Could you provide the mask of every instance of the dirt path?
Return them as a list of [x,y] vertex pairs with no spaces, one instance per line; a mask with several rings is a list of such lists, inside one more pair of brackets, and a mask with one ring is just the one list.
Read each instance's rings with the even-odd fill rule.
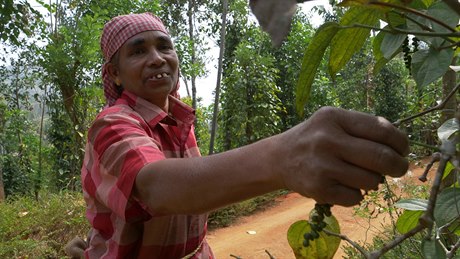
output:
[[[295,258],[288,244],[286,235],[289,226],[297,220],[306,219],[309,212],[314,206],[315,202],[313,200],[305,198],[297,194],[292,193],[278,199],[276,205],[263,211],[247,217],[242,218],[230,227],[215,230],[210,232],[208,236],[208,241],[214,251],[216,258],[222,259],[229,258],[235,258],[230,255],[234,255],[244,259],[269,258],[265,250],[278,259],[291,259]],[[382,216],[369,222],[365,219],[353,215],[353,209],[335,206],[332,209],[341,226],[341,233],[346,235],[352,240],[356,242],[371,242],[373,236],[377,234],[382,228],[382,226],[390,224],[390,218]],[[423,170],[420,166],[411,165],[411,169],[412,175],[420,175]],[[334,258],[342,258],[344,253],[341,248],[348,243],[342,241],[339,250]]]

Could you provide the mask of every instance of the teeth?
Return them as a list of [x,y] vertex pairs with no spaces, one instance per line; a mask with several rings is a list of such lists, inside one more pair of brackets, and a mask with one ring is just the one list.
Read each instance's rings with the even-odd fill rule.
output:
[[163,74],[158,74],[153,77],[159,79],[160,79],[164,77],[168,77],[168,74],[166,73],[161,73]]

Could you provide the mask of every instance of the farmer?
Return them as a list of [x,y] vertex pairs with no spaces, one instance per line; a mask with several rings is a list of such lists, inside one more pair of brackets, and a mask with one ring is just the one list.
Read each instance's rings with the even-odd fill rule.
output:
[[97,116],[88,133],[88,140],[82,172],[82,182],[88,217],[93,230],[84,256],[93,258],[214,258],[206,239],[208,212],[224,206],[279,189],[289,189],[319,202],[349,206],[357,204],[362,200],[364,191],[377,189],[384,175],[400,177],[407,171],[408,141],[404,135],[385,119],[361,113],[333,108],[322,108],[306,121],[283,133],[240,148],[206,157],[200,157],[193,131],[194,111],[178,99],[179,75],[179,61],[170,36],[160,19],[149,13],[115,16],[103,29],[101,47],[106,62],[102,69],[104,91],[108,106]]

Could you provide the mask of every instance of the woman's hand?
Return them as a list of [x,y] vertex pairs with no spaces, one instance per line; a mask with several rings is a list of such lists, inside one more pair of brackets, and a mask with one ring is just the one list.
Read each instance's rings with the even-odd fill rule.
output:
[[375,190],[382,181],[384,175],[399,177],[406,173],[408,166],[408,162],[405,158],[409,151],[407,137],[384,118],[336,108],[325,107],[319,110],[309,119],[286,132],[275,137],[277,143],[280,148],[274,165],[281,175],[286,187],[303,195],[314,199],[319,203],[339,204],[345,206],[351,206],[359,203],[363,198],[362,190]]

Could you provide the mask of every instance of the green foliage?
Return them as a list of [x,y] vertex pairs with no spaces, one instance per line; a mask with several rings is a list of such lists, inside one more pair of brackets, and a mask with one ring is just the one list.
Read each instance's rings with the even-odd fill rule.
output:
[[[421,248],[421,244],[423,239],[423,234],[418,234],[411,239],[402,243],[398,246],[390,250],[379,258],[386,259],[402,258],[407,259],[417,259],[424,258],[422,254]],[[364,244],[360,244],[367,250],[374,250],[380,248],[384,245],[393,240],[394,236],[394,231],[390,225],[389,227],[384,229],[379,235],[373,238],[371,242]],[[362,254],[349,245],[346,245],[344,248],[346,255],[344,258],[351,259],[359,259],[363,258]]]
[[16,193],[29,194],[37,191],[40,187],[40,180],[38,174],[41,171],[38,163],[40,135],[37,130],[38,120],[33,112],[33,107],[36,103],[31,96],[34,92],[38,96],[37,89],[33,83],[36,78],[36,74],[33,67],[24,60],[32,58],[30,53],[20,51],[18,54],[19,58],[11,58],[9,66],[0,66],[0,85],[2,89],[2,93],[0,93],[0,112],[1,116],[0,143],[0,167],[2,169],[5,191],[6,196]]
[[305,104],[309,98],[311,90],[311,86],[313,82],[318,68],[322,60],[322,57],[328,46],[326,43],[329,43],[338,31],[338,27],[336,23],[329,22],[324,24],[319,28],[309,46],[305,52],[300,75],[299,80],[297,85],[296,96],[297,111],[301,117],[302,116]]
[[[459,14],[450,9],[447,5],[440,1],[434,2],[427,7],[423,5],[415,6],[411,9],[404,6],[402,2],[389,3],[372,1],[357,1],[345,0],[340,5],[349,7],[338,23],[326,23],[328,28],[339,28],[336,32],[327,35],[333,39],[327,40],[323,35],[321,26],[317,36],[313,37],[312,42],[322,41],[321,51],[315,53],[314,50],[318,48],[318,44],[310,44],[305,52],[322,57],[326,47],[330,46],[329,67],[329,72],[332,79],[339,72],[362,47],[369,35],[371,28],[380,31],[379,36],[374,41],[374,52],[377,62],[374,68],[377,72],[384,64],[402,50],[401,46],[407,34],[416,35],[423,43],[423,48],[415,50],[412,56],[411,70],[419,88],[426,86],[440,77],[446,72],[453,59],[453,48],[456,44],[455,38],[449,38],[449,36],[459,37],[455,29],[459,19]],[[299,80],[297,91],[298,95],[297,110],[301,112],[308,99],[306,92],[310,91],[311,80]],[[307,75],[316,74],[316,66],[310,66],[304,62],[303,67],[309,71],[304,71]],[[380,28],[379,19],[389,23],[388,27]],[[428,14],[421,16],[420,11]],[[446,19],[445,24],[444,21],[444,14]]]
[[[341,239],[335,236],[329,235],[323,231],[320,231],[318,237],[310,242],[308,246],[304,246],[304,234],[309,233],[313,230],[313,226],[311,222],[305,220],[301,220],[292,224],[289,229],[287,234],[288,242],[294,252],[296,259],[306,259],[310,258],[327,259],[333,258],[334,255],[339,247]],[[324,229],[334,233],[340,234],[340,229],[338,221],[333,215],[329,217],[325,217],[324,220],[327,224]]]
[[[276,83],[280,89],[278,95],[283,107],[279,114],[281,121],[280,129],[283,131],[293,127],[303,119],[298,117],[295,108],[295,99],[296,101],[295,86],[299,75],[303,75],[301,72],[302,59],[304,56],[303,49],[305,49],[313,34],[313,28],[306,16],[298,11],[294,18],[290,32],[286,41],[280,47],[275,49],[272,54],[277,61],[275,65],[279,72],[279,75],[276,81]],[[311,98],[318,101],[318,103],[322,101],[316,94]]]
[[[4,42],[10,42],[14,45],[20,45],[21,43],[20,37],[22,32],[27,36],[31,36],[35,26],[34,23],[36,18],[40,17],[40,13],[33,9],[28,1],[21,1],[5,0],[0,3],[0,40]],[[4,57],[1,58],[4,60]]]
[[390,121],[394,122],[401,118],[407,108],[406,101],[408,97],[405,90],[405,86],[408,75],[407,70],[405,70],[401,61],[396,59],[391,61],[384,67],[380,71],[374,78],[373,82],[375,86],[374,91],[373,110],[376,115],[384,117]]
[[235,51],[234,61],[227,72],[223,82],[222,92],[223,114],[222,119],[224,120],[222,129],[229,131],[223,134],[228,142],[227,148],[234,148],[254,142],[262,138],[278,133],[278,125],[280,121],[278,114],[281,108],[281,103],[278,97],[279,88],[276,86],[277,70],[274,66],[275,60],[269,55],[262,55],[258,46],[263,45],[269,45],[268,38],[253,27],[247,30],[246,39],[240,42]]
[[65,256],[63,248],[67,242],[76,236],[85,237],[90,229],[84,212],[85,207],[82,195],[81,193],[63,192],[56,194],[42,193],[42,199],[38,202],[26,196],[15,196],[11,197],[5,202],[0,204],[0,258],[61,258]]
[[[212,115],[212,107],[205,107],[201,105],[200,101],[198,101],[197,109],[195,110],[195,114],[197,119],[196,121],[195,130],[196,134],[200,136],[200,138],[198,141],[198,146],[201,154],[203,155],[209,153],[209,146],[210,132],[209,127]],[[190,106],[192,106],[192,99],[189,97],[184,97],[180,100],[186,103]]]

